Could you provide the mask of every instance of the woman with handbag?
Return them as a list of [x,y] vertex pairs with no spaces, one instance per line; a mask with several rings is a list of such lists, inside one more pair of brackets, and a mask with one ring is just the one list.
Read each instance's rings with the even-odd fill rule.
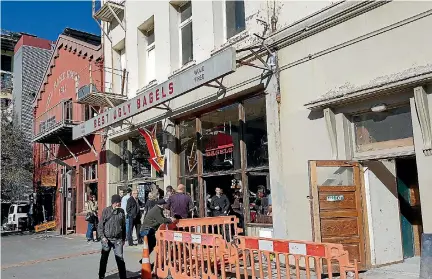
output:
[[[88,226],[86,235],[87,241],[88,243],[92,241],[98,241],[99,239],[97,231],[98,215],[97,216],[98,206],[96,199],[95,201],[95,196],[91,194],[88,201],[87,201],[85,205],[86,213],[86,221],[88,222]],[[93,231],[96,231],[96,239],[93,238]]]

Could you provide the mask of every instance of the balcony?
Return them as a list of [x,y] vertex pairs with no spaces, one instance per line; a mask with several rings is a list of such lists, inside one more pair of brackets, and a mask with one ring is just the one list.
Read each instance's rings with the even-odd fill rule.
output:
[[111,22],[113,19],[118,18],[119,14],[124,11],[124,4],[125,0],[109,0],[107,1],[103,1],[100,8],[94,11],[94,18],[106,22]]
[[48,110],[43,114],[35,119],[34,135],[33,142],[52,144],[68,143],[72,141],[72,131],[73,127],[81,123],[81,118],[82,112],[81,105],[71,100],[63,100]]
[[119,85],[118,88],[114,87],[112,82],[105,82],[104,91],[99,90],[96,85],[92,83],[85,85],[78,89],[77,94],[77,103],[90,105],[94,107],[113,107],[119,105],[128,100],[128,99],[125,87],[127,86],[121,84],[127,84],[127,78],[123,79],[122,75],[118,80]]

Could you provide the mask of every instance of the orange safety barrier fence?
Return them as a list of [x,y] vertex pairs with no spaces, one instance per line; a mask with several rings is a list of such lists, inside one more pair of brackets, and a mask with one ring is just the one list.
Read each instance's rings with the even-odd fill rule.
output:
[[222,235],[225,240],[229,242],[237,236],[244,231],[238,227],[239,219],[235,216],[220,216],[218,217],[195,218],[191,219],[181,219],[173,224],[169,225],[163,225],[159,228],[164,229],[197,233],[213,234]]
[[305,241],[296,241],[242,236],[234,237],[233,242],[229,243],[220,235],[170,231],[166,230],[159,230],[156,234],[157,241],[155,270],[158,278],[167,278],[171,276],[176,279],[209,278],[207,279],[219,278],[223,279],[230,278],[279,278],[305,278],[309,279],[313,278],[322,279],[324,273],[328,279],[336,278],[345,279],[348,273],[350,278],[358,279],[357,261],[350,262],[348,253],[341,244],[323,243],[317,243]]

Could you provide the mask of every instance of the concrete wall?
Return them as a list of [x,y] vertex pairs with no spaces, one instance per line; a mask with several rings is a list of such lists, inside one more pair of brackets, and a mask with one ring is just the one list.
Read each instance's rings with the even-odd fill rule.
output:
[[[331,159],[331,147],[322,113],[312,113],[303,105],[328,92],[367,84],[379,77],[394,74],[419,65],[426,65],[432,61],[432,52],[427,48],[432,42],[432,37],[423,35],[432,23],[432,17],[428,15],[419,17],[409,22],[408,18],[421,14],[432,8],[432,2],[403,2],[395,1],[379,7],[326,30],[287,46],[279,52],[281,72],[281,134],[284,182],[286,186],[274,189],[274,216],[287,216],[274,224],[275,237],[287,237],[291,239],[312,239],[309,202],[307,198],[309,191],[308,160]],[[337,142],[345,155],[348,150],[344,143]],[[345,133],[338,128],[338,133]],[[344,154],[339,158],[344,160]]]
[[380,265],[403,260],[399,207],[396,179],[396,169],[395,160],[379,160],[366,163],[365,183],[366,205],[368,218],[370,247],[371,253],[371,265]]

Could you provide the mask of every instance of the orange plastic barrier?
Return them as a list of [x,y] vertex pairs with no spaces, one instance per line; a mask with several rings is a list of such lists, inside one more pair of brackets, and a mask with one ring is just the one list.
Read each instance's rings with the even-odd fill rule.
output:
[[238,228],[239,220],[236,216],[222,216],[218,217],[195,218],[191,219],[182,219],[178,220],[175,224],[167,225],[163,225],[159,228],[164,229],[182,231],[197,233],[213,234],[222,235],[225,240],[229,242],[237,236],[244,231],[240,228]]
[[171,231],[167,230],[159,230],[156,234],[157,241],[156,254],[156,274],[160,278],[188,279],[197,278],[220,279],[233,278],[298,278],[316,278],[321,279],[323,274],[327,274],[327,278],[332,279],[336,272],[339,279],[347,279],[347,274],[352,278],[358,279],[357,261],[350,263],[348,253],[341,244],[323,243],[317,243],[305,241],[297,241],[250,237],[236,237],[232,243],[228,243],[221,235]]

